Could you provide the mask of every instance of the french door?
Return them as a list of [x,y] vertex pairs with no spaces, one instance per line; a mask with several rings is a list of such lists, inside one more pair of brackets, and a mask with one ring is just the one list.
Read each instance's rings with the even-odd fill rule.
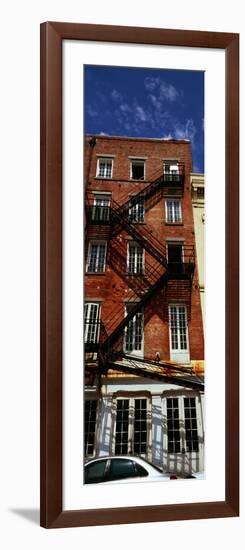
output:
[[196,471],[203,471],[204,465],[203,457],[204,441],[203,416],[201,410],[201,405],[200,396],[191,392],[186,394],[170,396],[163,399],[163,414],[166,420],[163,439],[164,453],[164,467],[173,469],[184,474],[189,474]]
[[114,454],[119,455],[135,454],[145,458],[148,457],[149,447],[150,428],[149,423],[149,399],[141,397],[130,397],[128,398],[118,398],[116,401],[116,417],[114,431],[114,443],[113,450]]

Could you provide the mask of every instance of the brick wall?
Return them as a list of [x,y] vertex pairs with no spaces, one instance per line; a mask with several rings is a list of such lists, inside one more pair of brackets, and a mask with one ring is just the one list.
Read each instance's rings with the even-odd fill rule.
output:
[[[110,191],[114,200],[121,204],[127,200],[131,194],[136,193],[162,172],[162,164],[164,159],[174,159],[184,163],[185,167],[185,183],[184,192],[181,198],[182,210],[182,225],[170,225],[165,222],[165,201],[163,197],[146,212],[145,219],[146,227],[157,234],[159,240],[164,243],[169,239],[184,239],[185,245],[195,245],[195,240],[191,194],[190,175],[192,167],[190,143],[183,141],[170,141],[101,137],[96,137],[96,143],[92,148],[87,137],[85,145],[85,164],[84,169],[87,191]],[[140,288],[144,286],[144,277],[127,277],[126,272],[127,242],[131,238],[125,231],[121,231],[108,243],[106,270],[103,274],[85,274],[85,293],[86,299],[101,301],[101,316],[106,328],[112,323],[112,318],[115,313],[117,321],[124,316],[124,309],[125,303],[135,296],[140,296]],[[163,290],[150,301],[145,311],[144,344],[144,356],[154,358],[156,351],[160,352],[161,359],[169,359],[169,328],[166,320],[165,291]],[[191,359],[202,360],[204,355],[203,331],[198,284],[197,269],[196,265],[192,286],[191,301],[191,319],[188,326]],[[112,179],[96,179],[96,168],[98,156],[113,155],[113,172]],[[130,157],[145,158],[146,168],[146,176],[145,181],[133,182],[130,178]],[[88,230],[88,240],[92,238],[106,238],[109,234],[109,229],[102,226],[90,226]],[[160,264],[146,252],[145,257],[146,271],[151,266]]]

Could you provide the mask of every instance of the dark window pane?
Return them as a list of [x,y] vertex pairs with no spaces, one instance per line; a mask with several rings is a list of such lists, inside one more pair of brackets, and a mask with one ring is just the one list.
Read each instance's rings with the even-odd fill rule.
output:
[[142,465],[135,463],[134,463],[137,474],[138,475],[141,477],[147,477],[148,475],[148,473]]
[[136,474],[133,463],[131,460],[118,459],[112,459],[110,463],[109,478],[111,480],[122,479],[127,478],[134,477],[137,475]]
[[105,469],[107,460],[102,460],[85,466],[85,483],[97,483],[105,481]]

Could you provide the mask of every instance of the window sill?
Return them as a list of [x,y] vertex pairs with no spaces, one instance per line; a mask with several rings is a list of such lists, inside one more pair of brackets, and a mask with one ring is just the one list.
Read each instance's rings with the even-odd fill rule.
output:
[[184,225],[183,222],[165,222],[165,225],[170,226],[182,226]]
[[106,274],[105,270],[104,272],[91,272],[87,271],[86,270],[85,275],[92,275],[99,276],[103,275],[102,276],[106,275]]
[[110,177],[96,176],[93,178],[97,180],[101,180],[105,181],[103,180],[108,180],[110,181],[114,178]]

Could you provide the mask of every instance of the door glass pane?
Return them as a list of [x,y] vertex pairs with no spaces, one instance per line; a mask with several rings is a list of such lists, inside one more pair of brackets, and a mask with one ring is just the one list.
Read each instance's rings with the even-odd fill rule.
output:
[[94,452],[95,435],[96,419],[97,401],[95,400],[87,400],[85,403],[85,456],[92,456]]
[[135,399],[135,407],[134,430],[134,437],[133,452],[136,454],[145,454],[147,449],[147,399]]
[[180,452],[180,425],[179,416],[178,399],[168,398],[167,401],[167,423],[168,445],[168,452],[173,453]]
[[128,441],[129,419],[129,399],[119,399],[117,402],[116,430],[115,439],[116,439],[115,444],[115,454],[128,454]]
[[199,448],[198,436],[197,423],[197,416],[195,398],[186,397],[184,400],[185,427],[186,433],[186,445],[187,451],[191,452],[193,451],[198,452]]

